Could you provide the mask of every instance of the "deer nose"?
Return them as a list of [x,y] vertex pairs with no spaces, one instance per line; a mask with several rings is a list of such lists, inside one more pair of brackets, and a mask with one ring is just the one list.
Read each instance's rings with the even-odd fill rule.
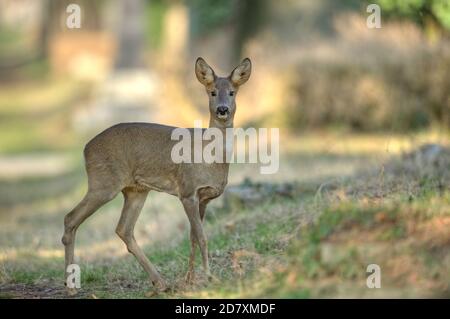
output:
[[227,106],[219,106],[217,109],[217,113],[221,114],[219,115],[224,115],[229,112],[229,111]]

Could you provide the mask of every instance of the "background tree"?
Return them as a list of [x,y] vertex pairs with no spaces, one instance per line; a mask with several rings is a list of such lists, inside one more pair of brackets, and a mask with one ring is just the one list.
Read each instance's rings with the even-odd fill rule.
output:
[[446,0],[377,0],[376,2],[382,7],[383,13],[387,13],[388,17],[399,18],[397,17],[409,19],[414,21],[426,29],[434,28],[449,34],[450,30],[450,1]]

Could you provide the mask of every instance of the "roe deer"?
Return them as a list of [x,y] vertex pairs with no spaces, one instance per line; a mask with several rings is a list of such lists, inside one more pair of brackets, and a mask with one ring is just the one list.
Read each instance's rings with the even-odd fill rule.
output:
[[[136,242],[134,235],[134,227],[149,191],[154,190],[177,196],[181,201],[191,226],[190,234],[191,250],[186,280],[192,281],[194,277],[194,263],[197,244],[200,248],[203,268],[208,278],[212,278],[209,266],[207,243],[202,224],[208,202],[222,194],[228,178],[229,163],[174,163],[171,158],[171,150],[176,142],[170,138],[174,127],[150,123],[121,123],[107,129],[88,142],[84,150],[85,163],[88,179],[88,191],[80,203],[69,213],[65,216],[64,223],[65,228],[62,242],[65,247],[65,268],[74,262],[74,244],[76,231],[80,224],[100,207],[111,200],[121,191],[124,196],[124,205],[116,230],[117,235],[124,241],[129,252],[134,255],[149,276],[156,290],[165,290],[167,286],[153,265]],[[223,132],[232,126],[236,107],[235,97],[239,87],[249,79],[251,72],[251,61],[247,57],[234,69],[228,77],[218,77],[210,66],[201,58],[197,58],[195,66],[195,73],[198,80],[205,86],[209,99],[210,127],[217,128]],[[77,291],[72,288],[68,292],[73,294]]]

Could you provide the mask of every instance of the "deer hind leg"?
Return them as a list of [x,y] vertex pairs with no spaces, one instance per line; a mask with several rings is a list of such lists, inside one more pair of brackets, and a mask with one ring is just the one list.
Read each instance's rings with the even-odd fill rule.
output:
[[[74,247],[76,231],[81,224],[99,208],[106,203],[111,200],[116,196],[117,192],[110,190],[102,190],[96,191],[88,190],[88,192],[80,203],[69,213],[64,217],[64,228],[65,226],[64,234],[62,238],[62,242],[65,247],[65,279],[69,275],[66,271],[68,266],[74,263]],[[73,291],[68,291],[71,293],[75,293],[74,289]]]
[[140,264],[148,274],[153,284],[158,290],[162,291],[166,290],[166,285],[165,283],[154,266],[146,256],[135,240],[134,233],[134,228],[139,215],[145,202],[148,192],[149,191],[143,191],[139,192],[135,191],[124,191],[123,192],[125,200],[124,205],[120,219],[116,229],[116,233],[125,243],[129,252],[134,255]]
[[[197,241],[195,236],[194,229],[191,227],[190,235],[191,249],[190,253],[188,271],[185,277],[186,282],[191,283],[194,281],[195,277],[195,273],[194,269],[195,265],[195,261],[197,246]],[[210,200],[204,200],[199,203],[199,211],[201,222],[203,223],[205,215],[206,207],[209,201]]]
[[195,258],[195,251],[196,245],[192,243],[192,236],[200,248],[202,256],[202,263],[204,271],[208,277],[208,278],[212,277],[209,266],[208,253],[207,242],[206,237],[203,230],[202,223],[202,219],[200,215],[200,210],[198,198],[199,197],[195,196],[194,197],[182,199],[183,205],[191,226],[191,252],[190,265],[192,257],[192,265]]

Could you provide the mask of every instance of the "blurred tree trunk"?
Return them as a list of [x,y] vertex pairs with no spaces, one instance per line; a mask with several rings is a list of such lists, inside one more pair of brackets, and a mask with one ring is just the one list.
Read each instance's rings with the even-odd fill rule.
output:
[[237,2],[235,8],[235,30],[233,50],[234,56],[234,60],[239,60],[242,56],[242,52],[247,41],[258,32],[262,25],[267,13],[267,0],[242,0]]
[[41,5],[41,13],[40,28],[38,44],[38,48],[39,54],[41,59],[48,59],[48,45],[50,29],[51,14],[50,10],[51,8],[49,0],[42,0]]
[[189,13],[187,7],[182,3],[175,3],[168,6],[164,19],[163,29],[162,60],[164,67],[176,72],[182,71],[184,69],[186,61],[186,54],[188,43]]
[[39,23],[36,27],[37,30],[36,35],[37,35],[36,40],[33,44],[33,50],[17,50],[17,52],[11,54],[11,57],[3,58],[0,64],[0,68],[3,73],[12,71],[40,60],[44,60],[48,58],[48,46],[49,38],[51,33],[53,17],[52,12],[53,12],[51,2],[50,0],[40,0],[38,11],[41,11],[36,13],[40,15]]
[[262,26],[268,10],[267,0],[246,0],[220,1],[214,4],[205,0],[199,0],[195,1],[188,1],[189,6],[191,46],[190,51],[197,54],[197,46],[208,45],[207,52],[214,56],[220,56],[222,66],[228,68],[233,65],[241,58],[246,42],[258,32]]
[[141,50],[143,43],[143,20],[142,22],[143,5],[142,0],[128,0],[121,2],[122,7],[121,14],[121,18],[119,34],[119,45],[117,58],[115,66],[116,69],[127,69],[138,68],[142,66],[141,54]]

